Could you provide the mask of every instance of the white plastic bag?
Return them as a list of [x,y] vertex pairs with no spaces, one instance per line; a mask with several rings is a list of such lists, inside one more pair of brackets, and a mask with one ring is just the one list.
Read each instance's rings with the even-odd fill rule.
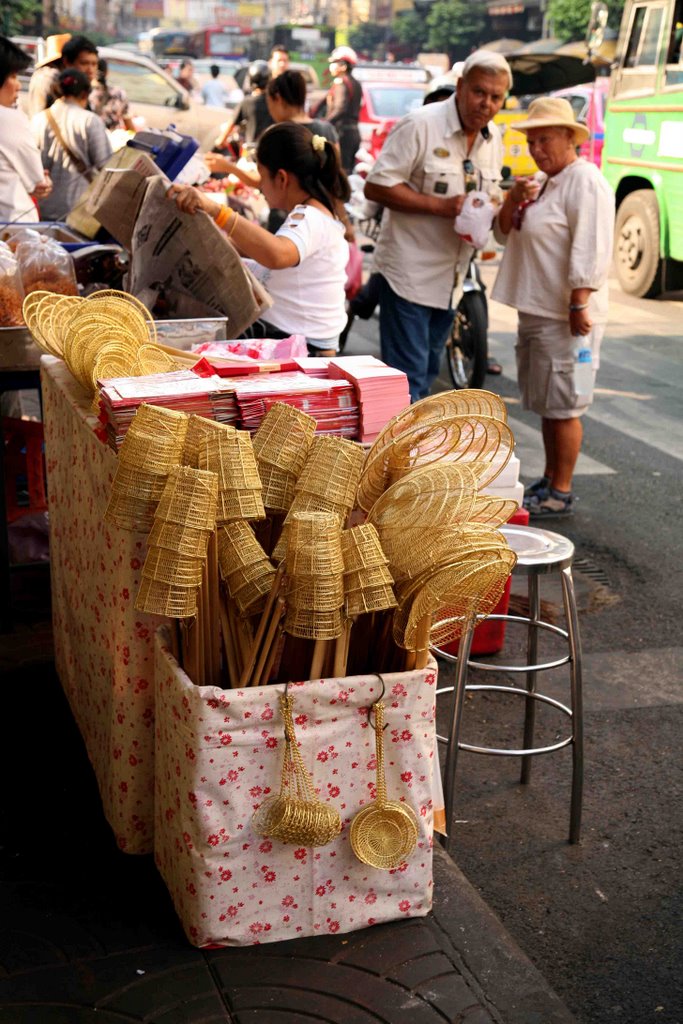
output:
[[483,248],[487,241],[496,209],[487,193],[479,191],[472,191],[466,195],[461,212],[455,219],[454,228],[459,237],[473,246],[477,249]]

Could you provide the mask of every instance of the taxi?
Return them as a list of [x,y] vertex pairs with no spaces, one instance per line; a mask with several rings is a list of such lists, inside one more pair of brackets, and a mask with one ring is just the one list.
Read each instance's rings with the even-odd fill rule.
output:
[[431,74],[424,66],[407,64],[372,64],[358,63],[353,70],[353,75],[362,87],[362,99],[359,120],[359,129],[362,145],[370,149],[374,131],[376,140],[381,140],[379,147],[375,144],[378,152],[391,127],[403,116],[422,105]]

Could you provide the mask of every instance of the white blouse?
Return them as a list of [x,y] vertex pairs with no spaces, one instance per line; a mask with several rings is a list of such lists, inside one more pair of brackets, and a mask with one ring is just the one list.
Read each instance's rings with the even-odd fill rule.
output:
[[599,170],[591,163],[578,159],[548,180],[538,200],[526,207],[520,230],[512,228],[506,237],[496,228],[496,238],[505,244],[505,251],[492,294],[493,299],[513,307],[521,312],[567,321],[571,290],[577,288],[593,289],[589,302],[590,314],[595,323],[606,322],[608,317],[608,274],[612,256],[615,209],[614,194]]

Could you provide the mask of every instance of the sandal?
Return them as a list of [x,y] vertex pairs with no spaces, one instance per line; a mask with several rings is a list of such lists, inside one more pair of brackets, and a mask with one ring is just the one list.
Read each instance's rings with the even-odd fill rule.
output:
[[494,359],[489,357],[487,360],[487,366],[486,373],[493,375],[500,375],[503,371],[503,366]]
[[529,512],[530,520],[535,520],[564,517],[573,515],[575,499],[572,493],[566,494],[549,488],[545,496],[538,495],[525,500],[523,505]]
[[550,487],[550,478],[546,476],[542,476],[524,488],[524,498],[536,497],[542,493],[544,497]]

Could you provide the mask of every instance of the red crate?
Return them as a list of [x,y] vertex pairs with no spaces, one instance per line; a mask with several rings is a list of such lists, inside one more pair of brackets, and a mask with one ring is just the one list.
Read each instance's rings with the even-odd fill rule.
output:
[[[47,510],[43,453],[43,423],[8,417],[3,417],[2,424],[4,440],[4,481],[7,516],[7,523],[11,523],[28,514]],[[29,500],[28,506],[19,504],[19,480],[25,477]]]

